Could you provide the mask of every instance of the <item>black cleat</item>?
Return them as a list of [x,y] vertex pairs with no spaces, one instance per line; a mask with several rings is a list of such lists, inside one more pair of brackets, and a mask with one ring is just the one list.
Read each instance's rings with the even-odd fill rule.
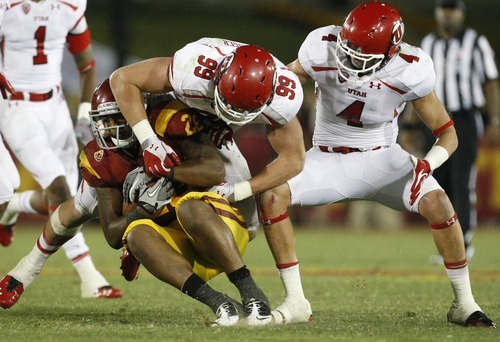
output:
[[466,327],[481,327],[496,328],[496,324],[483,313],[484,312],[478,311],[476,311],[470,315],[466,320],[463,325]]

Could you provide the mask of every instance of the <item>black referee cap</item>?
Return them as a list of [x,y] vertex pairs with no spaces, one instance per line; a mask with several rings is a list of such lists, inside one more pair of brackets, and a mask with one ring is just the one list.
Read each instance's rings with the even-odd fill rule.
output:
[[454,8],[452,9],[458,8],[462,10],[465,10],[465,5],[464,1],[460,0],[437,0],[436,3],[436,7],[445,8]]

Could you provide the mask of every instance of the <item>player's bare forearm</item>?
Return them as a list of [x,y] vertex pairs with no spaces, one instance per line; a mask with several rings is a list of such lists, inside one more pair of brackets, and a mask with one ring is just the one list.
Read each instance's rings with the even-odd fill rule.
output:
[[191,138],[183,143],[182,148],[185,161],[175,167],[174,174],[174,180],[185,184],[197,186],[207,187],[219,184],[224,180],[225,174],[224,164],[220,153],[212,142],[205,134],[201,134],[195,139]]
[[143,92],[164,92],[172,90],[168,78],[168,67],[172,58],[154,58],[119,68],[112,73],[110,77],[110,85],[118,105],[121,109],[124,116],[132,127],[140,121],[147,118],[143,103]]
[[111,247],[115,249],[118,249],[122,247],[122,237],[128,225],[126,217],[122,215],[123,200],[122,193],[116,189],[108,188],[96,188],[98,198],[99,214],[99,220],[106,240]]
[[93,56],[92,47],[90,44],[85,50],[78,54],[73,55],[77,67],[80,71],[80,102],[90,102],[94,91],[97,85],[97,73]]
[[299,173],[303,169],[305,161],[305,149],[303,139],[303,135],[301,125],[296,117],[289,124],[279,127],[268,127],[268,138],[272,146],[278,155],[276,159],[265,167],[261,172],[250,180],[251,187],[254,194],[262,192],[282,184]]
[[444,127],[452,120],[446,110],[433,91],[427,95],[412,102],[412,104],[416,112],[422,121],[429,129],[435,133],[439,132],[436,138],[440,140],[436,143],[446,149],[450,155],[455,151],[458,145],[458,140],[455,129],[452,125],[442,129]]

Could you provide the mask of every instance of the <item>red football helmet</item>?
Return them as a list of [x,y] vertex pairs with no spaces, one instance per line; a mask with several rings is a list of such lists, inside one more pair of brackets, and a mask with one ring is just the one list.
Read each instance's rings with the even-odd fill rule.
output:
[[93,94],[91,102],[91,110],[89,114],[91,121],[91,127],[99,146],[104,149],[128,148],[137,140],[131,128],[122,114],[115,99],[109,84],[109,79],[107,79],[98,85]]
[[274,82],[276,66],[273,58],[271,54],[258,46],[246,45],[238,48],[222,62],[219,72],[215,79],[215,89],[214,93],[215,101],[215,110],[217,115],[228,124],[243,125],[251,121],[262,112],[267,105],[271,102],[274,92]]
[[398,52],[404,33],[404,25],[401,17],[397,9],[387,4],[380,2],[368,2],[357,7],[348,15],[338,36],[337,45],[335,56],[342,77],[348,81],[355,82],[359,80],[363,82],[367,81],[372,78],[375,72],[382,67]]

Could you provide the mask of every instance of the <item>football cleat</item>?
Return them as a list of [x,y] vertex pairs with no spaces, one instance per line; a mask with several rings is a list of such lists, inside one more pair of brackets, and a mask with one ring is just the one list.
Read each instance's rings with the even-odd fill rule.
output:
[[487,327],[496,328],[496,324],[491,320],[484,314],[479,306],[475,303],[468,305],[459,305],[454,301],[451,306],[447,315],[448,321],[455,324],[467,327]]
[[496,324],[490,319],[481,311],[476,311],[468,317],[464,324],[465,327],[485,327],[496,328]]
[[129,252],[127,248],[124,248],[122,254],[120,258],[121,260],[121,264],[120,268],[122,271],[122,276],[128,281],[132,281],[138,278],[139,272],[140,263],[134,256],[131,252]]
[[24,291],[24,287],[23,284],[13,277],[7,274],[0,282],[0,306],[7,309],[11,307],[17,303],[20,297]]
[[14,239],[15,224],[8,225],[6,225],[0,224],[0,244],[5,247],[9,246],[12,242]]
[[308,300],[304,298],[302,301],[294,301],[287,299],[271,313],[273,317],[273,323],[276,324],[305,323],[309,323],[313,321],[313,315],[312,311],[311,306]]
[[231,302],[223,302],[218,308],[216,312],[217,319],[212,323],[212,327],[219,326],[232,326],[237,324],[239,320],[238,310],[235,304]]
[[244,308],[246,316],[244,323],[251,326],[272,324],[273,319],[271,313],[271,309],[267,303],[263,301],[255,299],[251,299],[250,301],[244,304]]
[[96,290],[94,294],[94,298],[101,298],[108,299],[121,298],[123,295],[122,291],[113,287],[109,285],[110,286],[104,286],[97,289]]

